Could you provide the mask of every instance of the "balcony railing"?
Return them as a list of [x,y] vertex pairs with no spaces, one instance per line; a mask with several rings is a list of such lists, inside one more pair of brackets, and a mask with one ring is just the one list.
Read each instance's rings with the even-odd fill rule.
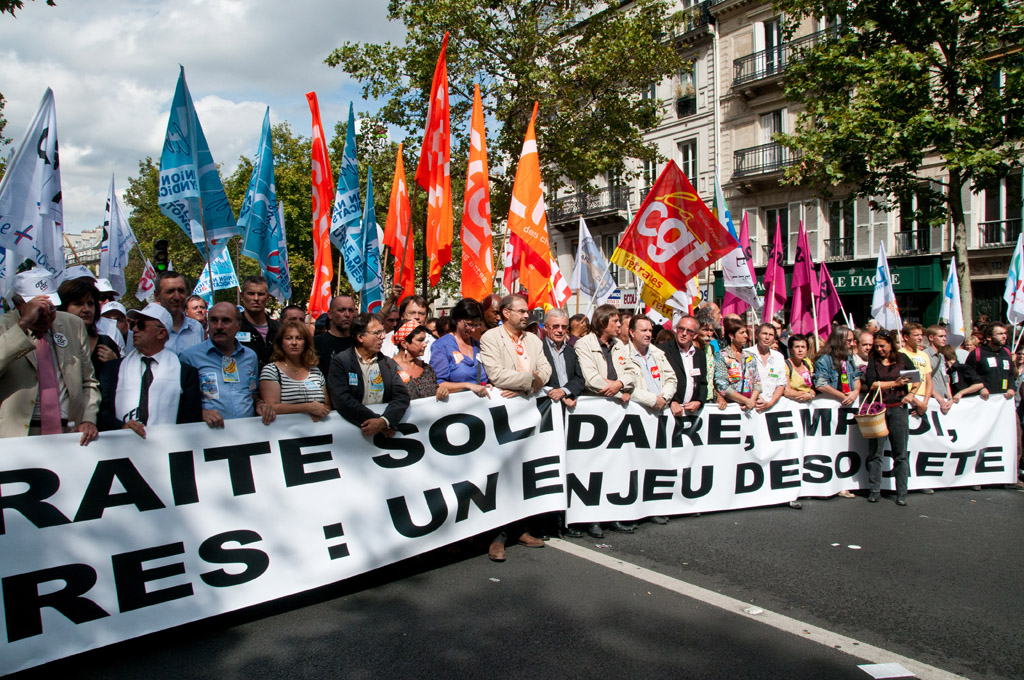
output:
[[789,62],[798,56],[798,51],[815,45],[838,34],[838,28],[832,27],[779,45],[770,49],[760,51],[739,59],[734,60],[734,85],[738,85],[777,75],[784,72]]
[[682,37],[691,32],[708,25],[711,20],[710,8],[714,0],[706,0],[706,1],[696,5],[681,10],[682,14],[682,22],[677,31],[676,36]]
[[909,254],[926,253],[930,251],[931,239],[931,229],[928,227],[906,231],[899,231],[894,234],[895,240],[894,254]]
[[1021,232],[1022,220],[1019,218],[1015,219],[979,222],[980,238],[980,247],[987,248],[1007,246],[1013,246]]
[[847,237],[843,238],[824,239],[826,261],[836,260],[849,259],[853,258],[854,242],[854,237]]
[[770,143],[734,151],[734,168],[733,177],[738,178],[781,171],[785,168],[795,164],[800,158],[800,154],[780,145],[774,141]]
[[678,119],[694,115],[697,110],[697,101],[695,95],[686,95],[676,99],[676,111]]
[[620,185],[607,187],[590,192],[582,192],[574,194],[555,200],[548,209],[548,218],[554,222],[564,221],[582,215],[586,216],[616,210],[625,210],[630,191],[629,187]]

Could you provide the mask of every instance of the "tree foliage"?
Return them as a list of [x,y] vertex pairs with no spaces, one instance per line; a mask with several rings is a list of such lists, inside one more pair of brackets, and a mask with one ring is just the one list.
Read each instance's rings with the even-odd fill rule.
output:
[[7,122],[6,118],[2,115],[6,102],[4,96],[0,92],[0,178],[2,178],[6,169],[7,155],[6,147],[10,144],[11,140],[3,135]]
[[[15,11],[23,9],[24,4],[24,0],[0,0],[0,15],[7,13],[14,17],[15,15]],[[51,7],[56,6],[55,0],[46,0],[46,4]]]
[[[465,153],[474,82],[480,84],[486,116],[499,124],[488,128],[489,165],[492,170],[492,215],[506,214],[514,178],[514,168],[535,100],[540,102],[537,133],[542,161],[558,170],[545,177],[549,190],[555,190],[563,179],[585,185],[601,174],[624,174],[627,158],[654,159],[657,151],[643,143],[642,132],[658,123],[658,102],[641,99],[642,88],[680,69],[680,60],[667,38],[679,21],[666,0],[636,0],[627,8],[593,0],[508,0],[498,3],[485,0],[390,0],[389,19],[402,22],[407,30],[405,45],[348,43],[332,52],[325,62],[342,68],[362,83],[365,98],[385,101],[379,115],[384,122],[404,128],[412,139],[421,139],[432,77],[444,32],[451,32],[446,54],[451,98],[453,145],[453,175]],[[416,165],[406,166],[411,177]],[[407,149],[418,156],[419,149]]]
[[[844,0],[777,0],[776,7],[784,13],[790,35],[807,17],[839,17],[838,36],[805,51],[788,65],[785,80],[786,98],[804,105],[793,134],[778,135],[780,143],[802,154],[802,162],[787,171],[787,182],[813,185],[826,197],[837,186],[850,187],[852,196],[874,197],[886,209],[916,193],[922,200],[916,218],[922,222],[936,224],[948,219],[954,227],[954,240],[966,320],[971,322],[971,292],[962,191],[965,184],[984,185],[1005,176],[1021,164],[1021,142],[1024,138],[1024,88],[1020,45],[1024,42],[1024,7],[1004,0],[958,0],[918,3],[868,1],[849,3]],[[940,178],[925,171],[937,161],[945,172]]]

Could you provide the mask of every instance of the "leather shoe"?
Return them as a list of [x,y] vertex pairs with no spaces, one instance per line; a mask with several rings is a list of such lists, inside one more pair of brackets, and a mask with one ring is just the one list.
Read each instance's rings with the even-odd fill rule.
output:
[[905,494],[901,494],[897,496],[896,505],[901,506],[907,506],[907,499]]
[[616,521],[609,524],[609,529],[617,532],[630,534],[634,533],[634,525]]
[[874,491],[869,493],[868,499],[867,499],[869,503],[875,503],[879,502],[880,498],[880,493]]
[[573,526],[569,526],[564,529],[562,533],[562,537],[575,538],[581,538],[586,534],[578,528]]
[[924,488],[926,489],[921,489],[921,493],[927,495],[931,495],[935,493],[934,489],[928,488]]
[[647,519],[654,524],[661,525],[666,525],[668,522],[668,518],[664,516],[652,516]]
[[488,552],[488,556],[491,561],[500,562],[504,562],[506,559],[505,545],[500,542],[496,541],[491,543]]
[[586,533],[596,539],[604,538],[604,533],[599,523],[594,523],[587,526]]
[[519,543],[527,547],[534,548],[540,548],[545,546],[544,541],[531,535],[529,532],[524,532],[519,538]]
[[791,501],[790,503],[789,501],[789,506],[794,509],[802,509],[802,503],[798,501]]

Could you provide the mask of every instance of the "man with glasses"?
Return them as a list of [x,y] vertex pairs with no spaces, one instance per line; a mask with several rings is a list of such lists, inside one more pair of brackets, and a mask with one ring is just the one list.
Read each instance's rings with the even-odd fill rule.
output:
[[[529,396],[536,394],[550,380],[552,368],[545,355],[542,342],[535,334],[525,333],[529,318],[528,301],[521,295],[514,294],[503,297],[499,306],[502,318],[502,325],[485,332],[481,339],[480,359],[492,385],[501,390],[504,397]],[[508,535],[519,536],[519,543],[532,548],[541,548],[545,543],[524,530],[521,534],[510,524],[494,538],[487,554],[492,561],[503,562],[506,558],[505,546]]]
[[696,317],[688,315],[678,319],[675,328],[675,339],[656,346],[664,352],[677,378],[677,385],[675,393],[668,404],[674,417],[698,412],[704,404],[704,397],[707,393],[708,373],[706,354],[694,344],[699,326]]
[[[385,333],[381,322],[374,314],[362,313],[352,320],[350,329],[356,345],[338,354],[332,359],[328,381],[331,403],[341,416],[361,429],[363,436],[370,437],[380,434],[389,437],[394,435],[395,427],[404,415],[410,403],[410,396],[399,374],[397,364],[380,351]],[[388,405],[382,415],[378,415],[366,406],[381,403]]]
[[553,308],[545,316],[545,324],[546,336],[543,342],[544,354],[553,369],[545,390],[552,401],[560,402],[570,409],[575,407],[577,398],[584,391],[585,383],[574,350],[568,343],[569,319],[567,312],[563,309]]

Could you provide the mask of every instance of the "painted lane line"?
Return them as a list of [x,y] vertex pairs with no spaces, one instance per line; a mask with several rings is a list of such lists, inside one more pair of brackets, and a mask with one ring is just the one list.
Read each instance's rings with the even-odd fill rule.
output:
[[964,677],[861,641],[764,609],[755,615],[744,612],[751,604],[659,573],[625,561],[606,553],[600,553],[561,539],[553,538],[546,542],[551,547],[676,593],[770,626],[779,630],[841,651],[851,656],[878,664],[895,662],[903,665],[917,677],[926,680],[967,680]]

